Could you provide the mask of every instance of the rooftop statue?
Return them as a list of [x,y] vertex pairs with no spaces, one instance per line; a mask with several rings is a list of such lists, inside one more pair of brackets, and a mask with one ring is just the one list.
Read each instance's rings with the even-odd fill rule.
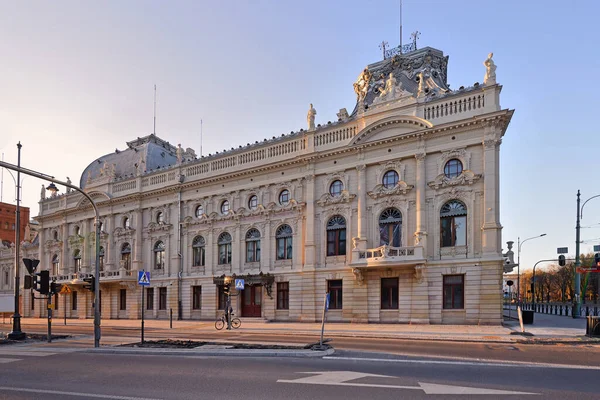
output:
[[177,162],[179,164],[181,164],[183,161],[183,149],[181,146],[181,144],[178,144],[178,147],[176,152]]
[[41,195],[40,199],[42,200],[45,199],[46,190],[44,184],[42,184]]
[[357,94],[358,100],[363,101],[366,96],[372,75],[368,68],[365,68],[356,81],[353,86],[356,94]]
[[310,131],[315,129],[315,117],[317,113],[313,106],[312,102],[308,111],[307,117],[308,129]]
[[[72,184],[72,183],[69,177],[67,177],[66,183],[68,184]],[[69,193],[73,190],[69,187],[66,188],[66,193]]]
[[488,57],[483,63],[486,68],[486,73],[484,77],[484,85],[491,85],[496,84],[496,66],[492,58],[493,57],[493,53],[492,52],[488,54]]
[[426,76],[423,70],[418,74],[419,79],[419,83],[418,88],[417,97],[424,97],[426,93],[425,91],[426,87],[425,80],[426,80]]

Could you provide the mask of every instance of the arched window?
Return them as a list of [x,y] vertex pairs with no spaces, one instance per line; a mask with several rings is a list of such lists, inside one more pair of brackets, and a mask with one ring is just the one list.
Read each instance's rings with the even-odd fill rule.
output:
[[232,241],[230,233],[224,232],[218,237],[218,244],[219,264],[223,265],[227,264],[231,264]]
[[398,183],[399,179],[398,173],[394,170],[389,170],[384,174],[382,182],[383,186],[387,189],[391,189],[395,187]]
[[52,275],[57,275],[59,274],[60,264],[59,257],[56,253],[52,258]]
[[343,183],[339,180],[335,180],[335,181],[331,183],[329,190],[331,196],[336,197],[340,196],[342,191],[344,187]]
[[198,205],[195,210],[195,215],[198,219],[199,218],[205,213],[204,208],[202,205]]
[[128,217],[124,217],[122,221],[122,227],[125,229],[130,229],[130,221]]
[[127,270],[130,270],[131,266],[131,245],[128,243],[124,243],[121,248],[121,266]]
[[281,225],[276,232],[276,243],[277,259],[279,260],[292,259],[292,239],[293,233],[291,227],[288,225]]
[[327,256],[331,256],[346,255],[346,223],[345,218],[339,215],[336,215],[329,219],[326,227],[327,231]]
[[154,246],[154,269],[164,269],[165,255],[165,246],[163,242],[161,241],[157,241]]
[[228,214],[230,210],[230,205],[228,200],[224,200],[221,204],[220,211],[221,209],[221,214],[224,215]]
[[401,240],[402,218],[400,211],[394,208],[388,208],[382,212],[379,218],[380,245],[387,245],[397,247],[401,247]]
[[164,224],[164,216],[163,212],[159,211],[156,215],[156,222],[159,224]]
[[76,249],[73,254],[74,264],[74,271],[76,272],[80,272],[81,270],[81,251],[78,249]]
[[193,266],[205,266],[205,239],[201,236],[196,236],[193,240],[192,249],[193,247]]
[[281,191],[279,195],[279,201],[280,205],[285,206],[289,204],[290,200],[290,194],[289,190],[285,189]]
[[100,246],[99,251],[99,265],[100,271],[103,271],[104,269],[104,259],[105,251],[103,246]]
[[250,210],[256,210],[258,207],[258,197],[255,195],[251,195],[248,201],[248,206]]
[[444,169],[444,173],[447,178],[453,178],[457,177],[461,174],[463,170],[463,166],[460,160],[456,159],[450,159],[445,165]]
[[246,235],[246,262],[260,262],[260,232],[256,229],[250,229]]
[[467,224],[467,208],[460,200],[451,200],[445,204],[441,209],[440,214],[441,247],[466,246]]

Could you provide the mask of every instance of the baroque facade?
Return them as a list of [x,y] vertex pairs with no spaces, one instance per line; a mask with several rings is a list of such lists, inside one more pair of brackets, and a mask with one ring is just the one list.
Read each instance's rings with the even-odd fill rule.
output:
[[[310,105],[306,129],[197,159],[193,150],[174,146],[153,134],[127,142],[127,147],[93,161],[81,175],[80,185],[97,203],[101,216],[100,285],[102,318],[165,318],[171,309],[176,319],[215,319],[224,307],[223,277],[242,276],[247,280],[244,290],[235,291],[232,303],[236,315],[274,320],[312,321],[319,320],[326,291],[330,293],[329,321],[494,324],[501,323],[503,259],[499,215],[499,148],[513,111],[501,108],[492,55],[485,61],[485,83],[452,90],[447,85],[447,55],[429,46],[366,66],[354,85],[357,98],[354,111],[339,110],[337,121],[315,125],[316,108]],[[82,279],[95,271],[94,213],[88,201],[76,191],[40,199],[38,253],[42,268],[49,269],[54,280],[70,285],[72,293],[58,296],[55,317],[92,318],[92,293],[83,289]],[[143,311],[137,277],[140,270],[151,271],[151,285],[145,290]],[[23,295],[25,316],[44,316],[45,308]]]

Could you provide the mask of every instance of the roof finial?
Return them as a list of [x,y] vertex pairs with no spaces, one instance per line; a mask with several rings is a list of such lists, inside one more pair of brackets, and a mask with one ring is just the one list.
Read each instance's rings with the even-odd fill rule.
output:
[[421,33],[417,30],[411,34],[411,38],[414,49],[415,50],[417,50],[417,38],[418,40]]
[[386,41],[382,41],[379,45],[379,48],[382,50],[383,56],[384,61],[386,58],[386,50],[388,46],[388,43]]

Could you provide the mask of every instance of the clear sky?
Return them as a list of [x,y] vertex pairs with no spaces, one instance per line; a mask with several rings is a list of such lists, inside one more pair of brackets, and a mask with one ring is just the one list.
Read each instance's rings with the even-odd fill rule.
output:
[[[214,1],[0,1],[0,150],[6,162],[17,163],[16,142],[22,141],[22,166],[76,182],[90,161],[126,146],[125,142],[153,132],[153,84],[158,85],[157,134],[169,142],[200,150],[200,120],[203,124],[203,154],[207,154],[304,128],[309,102],[317,108],[317,124],[335,120],[339,108],[353,109],[355,99],[352,84],[365,66],[381,59],[380,41],[385,40],[395,47],[399,40],[399,0],[357,1],[292,0]],[[555,257],[557,247],[567,246],[573,255],[575,244],[576,192],[580,188],[583,200],[600,193],[597,177],[600,144],[598,95],[600,91],[600,54],[598,48],[600,1],[507,0],[486,2],[477,0],[403,0],[403,41],[408,44],[410,31],[420,30],[419,47],[432,46],[449,55],[449,83],[453,89],[483,81],[485,57],[494,51],[498,82],[503,85],[501,105],[516,110],[501,147],[501,218],[504,241],[522,239],[547,232],[546,237],[529,241],[522,246],[522,268],[531,267],[536,260]],[[586,204],[582,226],[583,251],[591,251],[592,244],[600,244],[600,197]],[[37,216],[41,181],[27,176],[23,182],[23,203]],[[15,203],[14,179],[4,170],[3,201]]]

